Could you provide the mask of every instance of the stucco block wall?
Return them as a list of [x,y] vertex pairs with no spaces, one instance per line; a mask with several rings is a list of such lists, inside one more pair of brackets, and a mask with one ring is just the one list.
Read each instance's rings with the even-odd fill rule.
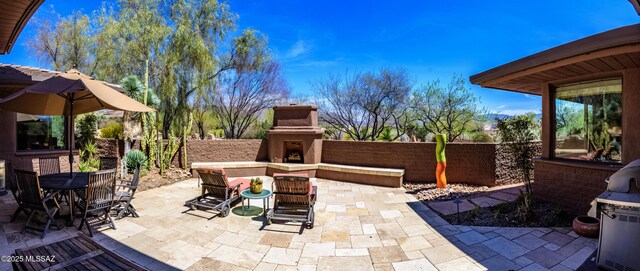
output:
[[[267,147],[268,145],[266,140],[258,139],[240,139],[236,140],[191,140],[187,141],[187,159],[189,164],[195,162],[227,162],[250,161],[267,161],[268,159]],[[181,155],[181,149],[174,159],[175,163]]]
[[535,167],[534,197],[553,202],[577,214],[585,214],[589,210],[591,201],[607,189],[604,180],[621,168],[619,166],[591,165],[585,165],[584,163],[566,162],[561,162],[546,160],[535,160]]
[[[435,143],[374,142],[345,141],[323,140],[322,161],[323,163],[405,169],[404,181],[416,182],[435,182],[435,169],[436,165],[435,154]],[[496,144],[490,143],[449,143],[446,148],[447,164],[447,180],[451,183],[469,183],[492,186],[496,185]]]

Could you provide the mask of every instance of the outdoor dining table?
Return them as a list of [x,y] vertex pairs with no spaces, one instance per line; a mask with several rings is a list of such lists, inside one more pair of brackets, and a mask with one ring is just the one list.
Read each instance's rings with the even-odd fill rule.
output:
[[50,174],[39,176],[40,183],[40,187],[43,189],[53,191],[60,191],[68,194],[69,221],[67,223],[68,227],[69,226],[73,225],[74,215],[74,211],[75,192],[79,190],[84,190],[87,188],[88,184],[89,173],[79,172],[74,172],[71,179],[68,172],[64,173]]

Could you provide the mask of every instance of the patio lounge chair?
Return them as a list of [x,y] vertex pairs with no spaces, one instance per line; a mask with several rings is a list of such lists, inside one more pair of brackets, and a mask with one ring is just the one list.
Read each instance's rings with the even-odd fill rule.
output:
[[120,219],[126,215],[131,215],[134,217],[139,217],[134,207],[131,203],[137,189],[140,176],[140,164],[137,164],[134,174],[131,180],[122,180],[116,185],[116,189],[114,203],[112,209],[117,215],[116,219]]
[[[25,233],[27,229],[32,230],[42,231],[41,239],[45,237],[52,222],[58,229],[63,228],[55,221],[54,217],[59,210],[59,206],[54,197],[58,194],[57,192],[51,193],[46,196],[43,195],[37,173],[35,172],[19,170],[15,170],[18,186],[21,192],[20,196],[24,209],[30,210],[27,221],[23,228],[22,233]],[[36,212],[46,213],[47,221],[42,229],[30,225]]]
[[265,224],[270,225],[272,220],[290,222],[301,222],[310,229],[314,227],[314,207],[317,197],[317,186],[313,186],[308,177],[296,176],[275,176],[272,184],[275,198],[274,203],[274,208],[268,211]]
[[200,196],[190,200],[184,204],[191,208],[185,212],[198,208],[219,211],[220,216],[225,217],[229,214],[231,207],[231,203],[239,199],[239,193],[244,190],[249,188],[250,180],[241,178],[238,178],[233,181],[229,182],[223,168],[214,168],[212,169],[199,169],[197,171],[202,181],[202,191]]
[[[111,169],[90,173],[86,195],[81,196],[82,199],[78,205],[82,212],[83,218],[77,230],[81,230],[84,224],[86,225],[90,236],[93,237],[92,230],[92,226],[108,226],[116,230],[116,228],[110,215],[110,210],[113,204],[115,192],[116,174],[116,169]],[[89,214],[96,216],[94,217],[88,217]],[[89,219],[93,219],[90,223]]]
[[24,213],[27,217],[30,214],[25,209],[22,202],[22,192],[19,187],[17,183],[15,174],[11,163],[6,163],[5,169],[6,173],[7,187],[12,193],[16,202],[18,205],[18,207],[13,214],[9,222],[14,222],[17,217],[20,213]]

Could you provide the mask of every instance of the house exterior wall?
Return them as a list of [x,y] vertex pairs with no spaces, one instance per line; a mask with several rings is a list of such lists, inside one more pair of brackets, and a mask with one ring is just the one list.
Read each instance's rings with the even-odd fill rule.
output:
[[[43,151],[21,152],[16,152],[16,139],[17,135],[16,130],[16,113],[4,111],[0,110],[0,159],[2,159],[12,163],[15,169],[39,171],[39,167],[38,162],[39,158],[52,157],[59,157],[60,161],[61,171],[69,171],[68,150]],[[78,163],[79,159],[76,152],[74,156],[74,170],[78,170]]]
[[[630,69],[615,72],[597,73],[586,76],[564,79],[560,81],[543,83],[542,104],[542,138],[543,146],[541,159],[536,161],[535,176],[535,192],[533,196],[546,200],[558,203],[579,214],[585,213],[589,208],[589,203],[607,188],[602,181],[627,163],[640,158],[640,97],[640,69]],[[569,161],[554,158],[553,142],[555,142],[555,128],[554,86],[556,85],[616,77],[622,78],[622,94],[623,98],[622,111],[622,165],[604,165],[589,161]]]
[[603,181],[620,168],[618,167],[593,164],[588,164],[570,161],[560,161],[544,159],[535,160],[535,170],[534,197],[553,202],[577,214],[586,214],[590,207],[591,202],[606,189],[606,183]]

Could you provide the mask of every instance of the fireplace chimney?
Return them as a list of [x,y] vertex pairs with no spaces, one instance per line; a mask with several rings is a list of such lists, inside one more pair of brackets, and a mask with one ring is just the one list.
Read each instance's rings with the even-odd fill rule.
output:
[[307,105],[289,105],[285,106],[276,106],[273,108],[274,112],[273,128],[268,131],[268,151],[270,161],[276,163],[298,163],[313,164],[320,163],[321,159],[323,129],[318,126],[317,111],[317,106]]

